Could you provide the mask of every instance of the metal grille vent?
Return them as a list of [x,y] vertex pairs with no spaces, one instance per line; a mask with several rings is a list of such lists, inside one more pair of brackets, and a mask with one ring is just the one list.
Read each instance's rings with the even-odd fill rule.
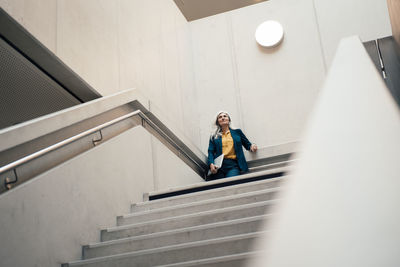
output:
[[7,44],[4,40],[0,39],[0,129],[67,108],[79,104],[79,101],[20,54],[13,48]]

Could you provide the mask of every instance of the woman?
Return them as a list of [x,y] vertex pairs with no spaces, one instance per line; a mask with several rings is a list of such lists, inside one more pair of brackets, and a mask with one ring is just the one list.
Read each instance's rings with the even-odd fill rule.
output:
[[[243,146],[252,152],[257,152],[257,147],[254,143],[252,145],[240,129],[231,129],[230,127],[231,119],[228,113],[224,111],[220,111],[217,115],[215,123],[217,127],[216,132],[210,138],[208,152],[208,164],[212,175],[209,178],[209,180],[235,176],[240,174],[240,172],[247,172],[248,168],[242,147]],[[214,164],[214,159],[223,154],[225,154],[221,168],[218,169]]]

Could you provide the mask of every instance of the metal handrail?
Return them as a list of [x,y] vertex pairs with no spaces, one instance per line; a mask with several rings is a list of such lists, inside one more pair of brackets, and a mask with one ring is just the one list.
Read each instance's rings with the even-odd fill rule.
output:
[[194,163],[201,169],[205,169],[200,165],[166,134],[154,123],[140,110],[137,110],[97,126],[55,144],[31,154],[13,162],[6,165],[0,168],[0,174],[10,170],[14,169],[19,166],[30,161],[62,147],[75,141],[83,137],[87,136],[100,130],[129,118],[138,115],[142,120],[142,126],[144,126],[143,121],[145,121],[157,132],[164,138],[172,145]]
[[[198,164],[199,163],[195,160],[172,139],[159,127],[149,118],[141,111],[139,110],[140,112],[137,114],[145,121],[165,139],[171,144],[178,150],[183,154],[201,169],[203,169],[206,174],[206,171],[204,167]],[[203,162],[206,167],[208,165],[203,161],[201,162]]]
[[22,158],[6,165],[0,168],[0,173],[2,173],[15,168],[18,166],[28,162],[34,159],[44,155],[50,152],[62,147],[79,139],[100,130],[106,127],[121,121],[132,116],[137,115],[140,111],[140,110],[125,115],[98,126],[90,129],[74,136],[66,139],[62,141],[48,147],[40,150],[36,152]]

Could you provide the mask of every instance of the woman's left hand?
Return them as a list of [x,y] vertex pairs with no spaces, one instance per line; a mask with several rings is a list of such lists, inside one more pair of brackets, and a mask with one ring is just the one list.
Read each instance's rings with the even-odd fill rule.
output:
[[250,148],[251,153],[252,152],[256,152],[257,150],[258,149],[256,144],[252,144]]

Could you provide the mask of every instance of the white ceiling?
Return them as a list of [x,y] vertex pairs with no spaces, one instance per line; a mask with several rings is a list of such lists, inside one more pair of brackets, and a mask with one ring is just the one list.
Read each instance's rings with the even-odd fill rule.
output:
[[173,0],[177,5],[187,20],[190,21],[202,18],[221,13],[235,9],[262,2],[267,0]]

